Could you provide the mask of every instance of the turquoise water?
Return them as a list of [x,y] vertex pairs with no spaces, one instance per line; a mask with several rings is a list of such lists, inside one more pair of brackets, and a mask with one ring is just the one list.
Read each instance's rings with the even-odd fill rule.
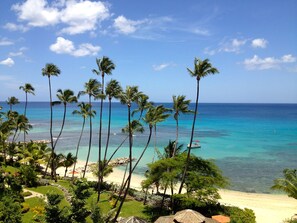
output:
[[[230,189],[242,191],[269,193],[274,178],[281,177],[283,168],[297,168],[297,104],[213,104],[201,103],[199,107],[199,113],[196,125],[195,139],[199,139],[202,148],[193,150],[193,153],[204,158],[213,159],[222,170],[224,175],[230,179]],[[49,139],[49,104],[44,102],[33,102],[28,105],[27,115],[34,128],[28,135],[28,139]],[[57,146],[57,151],[65,153],[75,151],[83,119],[70,113],[77,107],[71,104],[68,108],[65,129]],[[119,145],[126,136],[120,132],[127,123],[127,108],[119,103],[113,103],[110,149],[111,152]],[[175,140],[175,120],[171,117],[166,121],[157,126],[157,147],[161,149],[168,144],[169,139]],[[179,136],[179,142],[185,145],[189,142],[192,120],[193,115],[184,115],[180,117]],[[145,126],[146,132],[142,134],[136,133],[134,137],[133,157],[137,158],[146,144],[148,136],[148,127]],[[93,120],[94,130],[91,161],[97,161],[98,153],[98,132],[99,122],[98,117]],[[141,175],[146,169],[146,164],[151,162],[154,155],[154,137],[137,171]],[[63,106],[55,106],[54,111],[54,137],[58,134],[61,123],[63,110]],[[89,130],[87,121],[79,155],[79,159],[85,160],[87,155]],[[107,129],[107,104],[105,104],[103,127],[103,143],[106,139]],[[128,157],[128,142],[120,150],[116,157]],[[20,103],[13,108],[19,112],[23,112],[24,104]],[[4,103],[0,103],[5,111],[9,107]],[[166,107],[170,108],[173,104],[165,103]],[[94,107],[99,110],[98,102]],[[134,118],[138,118],[138,113]]]

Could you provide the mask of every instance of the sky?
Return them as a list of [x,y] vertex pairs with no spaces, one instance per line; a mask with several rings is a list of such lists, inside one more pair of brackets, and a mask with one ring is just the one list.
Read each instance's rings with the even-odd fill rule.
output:
[[83,85],[91,78],[102,78],[92,73],[92,69],[97,69],[96,59],[106,55],[113,61],[116,67],[111,76],[106,76],[105,80],[117,79],[124,88],[128,85],[135,85],[155,102],[172,102],[172,95],[186,95],[187,99],[195,101],[196,93],[196,80],[188,74],[187,68],[194,69],[194,58],[208,59],[221,73],[203,78],[200,82],[200,102],[219,103],[297,103],[297,0],[251,0],[247,1],[229,0],[224,1],[204,0],[153,0],[149,1],[129,0],[121,1],[69,0],[0,0],[0,101],[5,101],[8,97],[15,96],[21,101],[25,100],[25,93],[18,87],[30,82],[35,88],[35,96],[29,96],[29,101],[49,101],[48,80],[41,72],[46,63],[54,63],[61,71],[60,76],[51,78],[53,93],[58,89],[71,89],[76,93],[83,89]]

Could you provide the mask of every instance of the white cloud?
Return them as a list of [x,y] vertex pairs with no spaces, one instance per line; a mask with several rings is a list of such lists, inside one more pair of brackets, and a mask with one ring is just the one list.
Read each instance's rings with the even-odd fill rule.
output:
[[142,20],[134,21],[135,20],[130,20],[126,18],[122,15],[120,16],[118,16],[114,21],[114,26],[118,32],[125,34],[130,34],[135,32],[139,27],[139,25],[144,23],[146,21]]
[[4,28],[11,31],[18,31],[25,32],[29,30],[29,27],[27,27],[23,25],[20,24],[20,25],[12,23],[7,23],[2,27]]
[[0,40],[0,46],[5,46],[12,45],[15,44],[11,41],[6,39],[7,38],[3,38],[1,39]]
[[292,63],[296,61],[296,58],[294,57],[290,54],[286,55],[285,55],[279,59],[272,57],[261,58],[256,55],[253,56],[253,58],[247,59],[245,59],[243,63],[247,69],[252,70],[262,70],[280,68],[281,66],[281,64],[288,63]]
[[11,7],[17,13],[20,20],[28,22],[29,27],[30,26],[37,27],[41,27],[50,25],[54,25],[58,23],[60,17],[59,12],[57,8],[51,7],[48,4],[46,0],[28,0],[21,4],[15,4]]
[[22,47],[18,50],[20,51],[15,52],[11,52],[9,53],[9,57],[13,57],[22,56],[25,54],[23,52],[28,49],[26,47]]
[[221,43],[221,47],[220,47],[219,51],[228,52],[238,53],[240,52],[240,48],[244,45],[246,44],[247,40],[242,39],[244,40],[236,39],[237,38],[233,39],[232,39],[226,42]]
[[268,43],[268,41],[262,38],[263,39],[258,38],[251,41],[253,42],[251,43],[252,47],[257,48],[266,48],[266,47]]
[[108,7],[103,3],[99,1],[98,2],[86,1],[78,1],[80,2],[72,1],[67,1],[65,9],[61,11],[61,21],[69,26],[62,29],[62,33],[72,34],[70,35],[76,34],[83,33],[87,31],[92,31],[96,29],[97,23],[107,19],[110,15]]
[[11,59],[10,57],[6,59],[1,61],[0,62],[1,65],[9,66],[10,67],[14,65],[16,63],[12,60],[14,59]]
[[290,54],[286,55],[285,55],[280,59],[285,63],[289,63],[296,62],[296,57],[295,57]]
[[91,55],[97,55],[97,54],[101,49],[101,47],[99,46],[95,46],[89,43],[85,43],[81,44],[76,48],[73,43],[72,41],[65,39],[62,37],[58,37],[55,44],[50,45],[50,50],[58,54],[68,54],[77,57],[79,57]]
[[153,69],[156,71],[160,71],[170,66],[174,66],[174,64],[172,63],[164,63],[157,65],[153,65]]
[[[98,23],[104,20],[110,16],[109,10],[107,4],[100,1],[80,0],[70,0],[66,1],[62,0],[52,2],[50,6],[47,0],[27,0],[23,3],[15,4],[11,7],[17,14],[20,21],[27,22],[27,25],[34,27],[41,27],[60,24],[67,26],[61,29],[60,33],[66,33],[71,35],[83,33],[87,31],[91,31],[95,30]],[[5,24],[7,29],[16,30],[24,29],[26,27],[21,25],[16,25],[12,23]]]

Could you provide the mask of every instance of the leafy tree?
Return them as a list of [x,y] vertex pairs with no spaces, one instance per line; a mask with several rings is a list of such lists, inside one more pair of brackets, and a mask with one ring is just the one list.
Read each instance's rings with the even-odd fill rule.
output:
[[211,74],[215,74],[220,72],[216,68],[212,66],[208,59],[202,60],[195,58],[194,63],[194,69],[193,71],[188,68],[187,69],[191,76],[196,78],[197,85],[196,94],[195,110],[194,114],[192,127],[191,134],[190,143],[189,150],[188,148],[187,160],[182,177],[181,184],[179,190],[179,194],[181,193],[185,179],[186,174],[188,166],[188,162],[190,158],[191,151],[191,147],[193,142],[193,138],[195,129],[195,124],[198,111],[199,90],[200,86],[200,82],[201,78],[205,77]]
[[11,196],[4,196],[0,198],[0,222],[7,223],[21,223],[22,221],[21,207],[20,203],[15,201],[15,199]]
[[45,217],[46,223],[57,223],[57,222],[61,223],[65,223],[69,222],[67,213],[65,213],[65,209],[60,209],[59,205],[63,198],[63,196],[58,194],[46,194],[48,203],[47,204],[45,208]]
[[20,168],[20,172],[22,183],[23,184],[28,187],[33,187],[37,186],[38,182],[38,178],[36,173],[33,167],[26,165],[22,165]]
[[12,106],[18,104],[19,102],[18,98],[17,98],[13,96],[11,98],[10,96],[6,102],[7,102],[7,103],[10,107],[10,113],[12,110]]
[[[104,80],[105,74],[107,75],[111,75],[113,70],[115,69],[115,64],[107,57],[103,56],[102,58],[98,59],[97,57],[96,62],[98,69],[99,70],[94,69],[91,71],[97,75],[101,75],[102,81],[101,95],[100,102],[99,124],[99,146],[98,151],[99,149],[98,156],[98,161],[100,164],[102,157],[101,159],[102,137],[102,116],[104,93]],[[100,199],[100,187],[101,183],[100,182],[102,177],[100,175],[101,171],[99,168],[98,171],[99,172],[98,179],[98,202]],[[102,167],[99,165],[98,165],[98,168]]]
[[180,95],[176,96],[174,94],[173,99],[173,106],[174,118],[176,122],[176,137],[174,149],[173,154],[174,157],[176,152],[178,142],[178,138],[179,128],[178,130],[179,124],[179,116],[182,112],[182,114],[191,113],[194,111],[190,110],[189,109],[190,100],[185,100],[186,97],[184,95]]
[[74,195],[71,199],[71,218],[72,222],[82,223],[86,222],[86,217],[89,216],[90,212],[86,207],[86,200],[91,194],[89,190],[89,185],[87,181],[85,180],[80,180],[76,182],[76,183],[73,187],[73,195]]
[[271,189],[276,190],[280,190],[285,192],[290,197],[297,199],[297,169],[285,169],[283,170],[284,178],[281,178],[274,180],[274,184],[271,188]]

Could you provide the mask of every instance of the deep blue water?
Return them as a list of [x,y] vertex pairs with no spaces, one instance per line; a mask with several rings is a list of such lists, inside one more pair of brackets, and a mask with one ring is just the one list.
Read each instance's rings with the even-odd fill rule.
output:
[[[222,170],[223,174],[230,179],[230,188],[234,190],[269,193],[274,178],[281,177],[283,168],[297,168],[297,104],[215,104],[201,103],[199,107],[199,112],[196,124],[195,139],[199,139],[202,149],[192,150],[195,154],[204,158],[213,159]],[[34,128],[30,131],[28,139],[49,139],[49,103],[43,102],[33,102],[28,105],[27,115]],[[82,118],[71,114],[77,105],[69,105],[65,127],[62,137],[57,146],[57,150],[66,153],[75,150],[81,128]],[[119,103],[113,103],[112,110],[111,150],[116,148],[125,137],[120,131],[127,123],[127,108]],[[167,145],[169,140],[175,140],[176,130],[175,120],[171,116],[168,120],[158,125],[156,143],[160,150]],[[180,115],[179,142],[186,145],[189,141],[193,115]],[[146,125],[146,130],[144,134],[136,133],[134,139],[134,152],[133,157],[138,157],[147,140],[148,129]],[[91,160],[96,162],[98,155],[98,131],[99,121],[97,116],[93,121],[94,125],[93,143]],[[141,174],[145,171],[147,163],[151,162],[154,155],[154,137],[137,171]],[[54,135],[57,135],[61,125],[63,106],[54,106]],[[80,160],[86,159],[88,140],[88,122],[87,122],[79,156]],[[104,133],[103,142],[105,142],[107,129],[107,105],[106,103],[103,118]],[[127,144],[121,149],[117,157],[128,156],[127,149]],[[24,108],[24,103],[14,106],[14,109],[22,113]],[[5,103],[0,103],[3,107],[3,111],[7,111],[8,107]],[[95,107],[99,115],[99,104],[95,102]],[[171,108],[172,103],[163,103],[166,107]],[[136,113],[135,118],[140,116]]]

